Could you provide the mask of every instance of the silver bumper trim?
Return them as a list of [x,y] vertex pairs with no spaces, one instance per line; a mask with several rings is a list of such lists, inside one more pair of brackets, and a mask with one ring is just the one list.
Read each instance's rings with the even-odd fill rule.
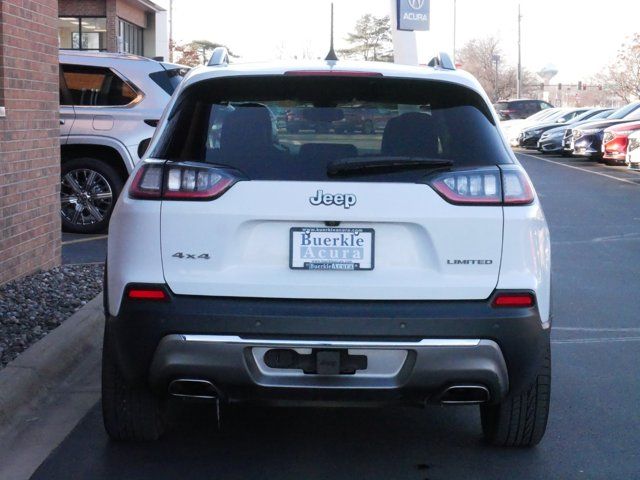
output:
[[480,345],[480,339],[423,339],[419,341],[411,342],[334,341],[326,340],[297,340],[275,339],[250,339],[237,336],[223,335],[204,335],[184,334],[179,336],[186,342],[195,342],[227,344],[240,344],[248,346],[278,346],[307,347],[363,348],[379,348],[386,349],[390,348],[425,347],[473,347]]

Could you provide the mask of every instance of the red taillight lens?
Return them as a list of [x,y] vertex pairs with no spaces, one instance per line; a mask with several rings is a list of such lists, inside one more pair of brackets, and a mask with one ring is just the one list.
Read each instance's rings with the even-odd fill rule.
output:
[[163,165],[162,163],[145,163],[137,172],[130,186],[129,195],[134,198],[147,199],[160,199],[162,191]]
[[229,189],[233,184],[237,182],[240,178],[228,170],[190,163],[149,163],[142,166],[132,182],[129,193],[131,197],[145,199],[151,198],[173,200],[209,200],[217,198]]
[[526,205],[532,203],[534,199],[533,189],[527,176],[521,168],[516,166],[512,167],[501,167],[502,184],[503,192],[503,201],[505,206],[514,205]]
[[531,203],[534,199],[532,187],[525,173],[518,166],[510,167],[496,167],[482,168],[471,170],[453,171],[438,175],[430,181],[431,186],[446,200],[450,203],[464,205],[523,205]]
[[316,76],[347,77],[381,77],[384,75],[379,72],[355,71],[326,70],[319,70],[315,71],[311,70],[293,70],[285,72],[285,75],[290,76]]
[[165,301],[169,298],[165,291],[161,288],[150,287],[148,288],[130,288],[127,294],[127,298],[133,300]]
[[492,304],[495,307],[530,307],[534,306],[535,302],[535,298],[533,294],[529,293],[518,293],[505,292],[499,293],[494,297]]

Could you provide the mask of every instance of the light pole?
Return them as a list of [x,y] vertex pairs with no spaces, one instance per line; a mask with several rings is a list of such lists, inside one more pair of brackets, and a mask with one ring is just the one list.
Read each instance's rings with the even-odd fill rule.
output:
[[499,72],[499,68],[500,56],[496,54],[492,54],[492,59],[495,65],[495,72],[494,101],[499,101],[500,99],[498,95],[498,86]]
[[457,17],[457,0],[454,0],[453,19],[453,59],[454,65],[456,62],[456,39]]
[[170,0],[169,3],[169,62],[173,63],[173,46],[174,48],[173,41],[173,0]]
[[517,92],[516,94],[517,98],[521,98],[522,77],[521,54],[521,24],[522,14],[521,16],[520,2],[518,5],[518,55],[517,78]]

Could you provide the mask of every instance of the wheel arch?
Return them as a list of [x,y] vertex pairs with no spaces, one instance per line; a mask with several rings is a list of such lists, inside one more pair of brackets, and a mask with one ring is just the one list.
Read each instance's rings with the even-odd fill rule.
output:
[[106,139],[99,140],[97,144],[94,138],[89,140],[80,138],[76,139],[69,138],[69,143],[61,145],[61,160],[62,164],[70,160],[85,157],[89,157],[98,159],[106,163],[115,169],[120,175],[123,181],[127,179],[134,166],[133,162],[125,146],[114,140]]

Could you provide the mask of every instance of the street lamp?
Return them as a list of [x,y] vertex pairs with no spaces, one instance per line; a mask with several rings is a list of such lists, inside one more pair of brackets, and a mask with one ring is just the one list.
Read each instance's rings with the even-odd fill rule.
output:
[[454,0],[453,19],[453,57],[454,65],[456,62],[456,39],[457,17],[457,0]]
[[500,56],[496,54],[492,54],[492,59],[495,65],[495,76],[494,95],[494,99],[495,101],[499,101],[498,94],[498,80],[499,68]]

